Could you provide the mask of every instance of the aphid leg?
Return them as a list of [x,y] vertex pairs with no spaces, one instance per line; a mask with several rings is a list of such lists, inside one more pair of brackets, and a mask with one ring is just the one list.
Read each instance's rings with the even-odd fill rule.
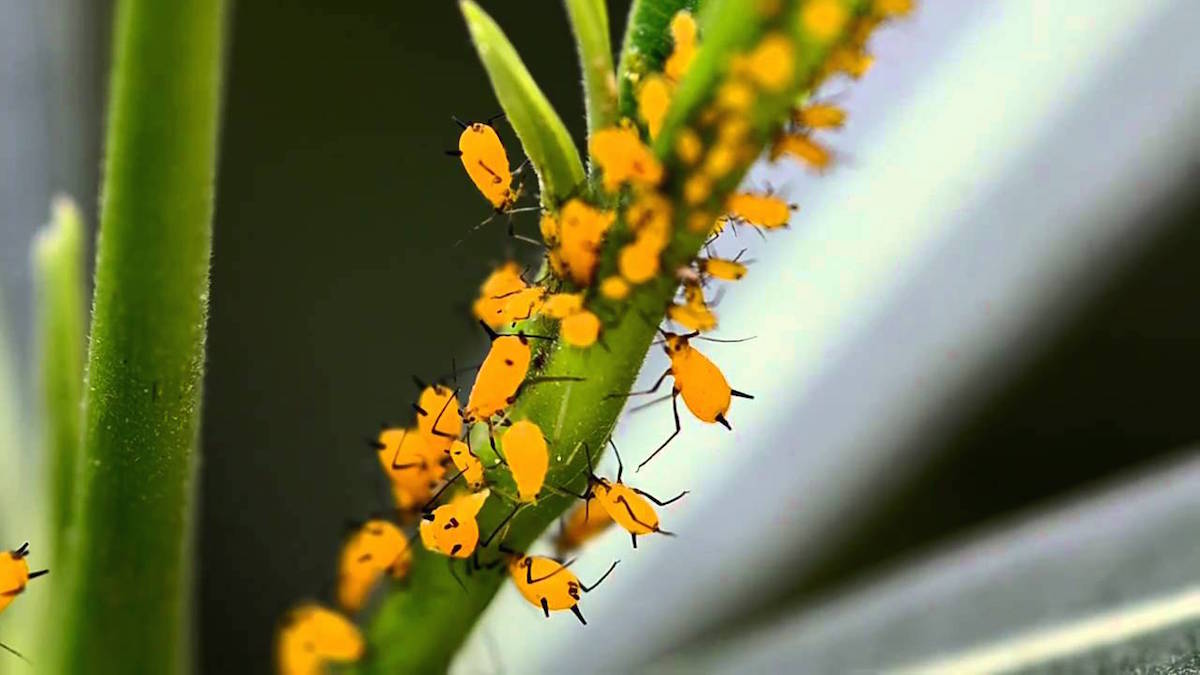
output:
[[523,211],[523,209],[507,211],[510,216],[507,228],[507,235],[512,239],[544,249],[545,245],[540,241],[528,236],[515,233],[515,224],[511,217],[511,214]]
[[577,618],[581,623],[582,625],[586,626],[587,623],[577,605],[573,605],[570,609]]
[[634,492],[648,499],[657,505],[662,506],[667,506],[677,501],[688,494],[689,494],[689,491],[685,490],[678,495],[666,501],[662,501],[650,494],[637,488],[632,488]]
[[462,590],[465,594],[467,591],[466,586],[458,575],[455,569],[454,560],[452,559],[447,559],[448,567],[449,571],[451,575]]
[[17,657],[26,663],[32,666],[32,663],[23,655],[19,652],[7,645],[0,641],[0,648],[1,648]]
[[[623,475],[623,463],[616,445],[611,436],[610,435],[609,442],[610,446],[613,448],[615,457],[618,463],[618,474],[616,482],[621,484]],[[590,456],[589,457],[589,470],[591,469]]]
[[650,401],[633,407],[629,409],[629,413],[635,413],[647,408],[657,405],[657,404],[665,401],[673,396],[673,394],[667,394],[660,397],[653,399]]
[[513,511],[500,522],[497,526],[482,543],[482,547],[488,547],[496,536],[509,522],[517,513],[521,508],[520,503],[514,507]]
[[[625,508],[631,519],[636,523],[650,530],[657,530],[656,527],[644,522],[639,519],[624,496],[619,496],[617,499]],[[634,540],[634,548],[636,548],[636,537]]]
[[451,401],[456,399],[459,391],[456,387],[451,397],[448,397],[438,414],[432,427],[432,434],[448,438],[457,438],[455,435],[442,431],[438,429],[438,424],[450,403]]
[[570,567],[576,562],[577,558],[573,558],[565,563],[560,563],[560,566],[550,573],[544,576],[536,578],[536,579],[532,577],[532,570],[531,566],[526,567],[527,575],[526,583],[531,585],[545,581],[551,578]]
[[667,376],[671,375],[672,371],[669,367],[660,377],[651,388],[641,391],[633,391],[622,394],[620,393],[610,394],[604,398],[608,399],[615,398],[628,398],[634,396],[653,394],[661,387]]
[[681,431],[681,423],[678,408],[678,396],[679,392],[677,388],[673,392],[672,399],[675,427],[674,432],[645,460],[639,464],[635,471],[639,471],[671,442]]
[[593,590],[601,584],[608,577],[621,560],[616,560],[609,568],[596,582],[589,586],[585,584],[581,581],[580,584],[581,589],[585,592],[589,592]]
[[431,498],[421,509],[424,512],[430,511],[433,504],[435,504],[442,494],[459,478],[463,475],[466,470],[465,468],[456,473],[449,479],[445,483]]

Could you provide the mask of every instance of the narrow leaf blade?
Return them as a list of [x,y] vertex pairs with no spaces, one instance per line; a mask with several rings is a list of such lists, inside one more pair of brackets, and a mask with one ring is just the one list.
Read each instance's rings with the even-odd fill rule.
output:
[[607,11],[604,0],[565,0],[579,52],[585,90],[589,134],[596,130],[613,125],[617,119],[617,86],[614,72]]

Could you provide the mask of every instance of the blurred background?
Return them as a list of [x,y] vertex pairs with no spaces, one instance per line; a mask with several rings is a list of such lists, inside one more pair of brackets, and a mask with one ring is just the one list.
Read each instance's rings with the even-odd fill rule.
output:
[[[722,302],[723,337],[759,336],[756,343],[704,348],[755,401],[735,403],[733,434],[694,425],[636,483],[654,494],[694,493],[663,516],[680,538],[651,542],[633,556],[623,536],[607,537],[583,563],[602,569],[615,556],[625,561],[603,593],[587,597],[588,630],[541,616],[503,592],[458,664],[460,672],[524,672],[577,666],[733,669],[754,653],[768,670],[799,657],[830,671],[900,665],[1183,589],[1200,579],[1195,517],[1200,511],[1195,387],[1200,373],[1200,192],[1200,49],[1187,29],[1200,25],[1200,7],[1188,0],[975,3],[923,0],[915,18],[879,32],[875,68],[862,82],[831,87],[851,113],[848,130],[831,139],[843,161],[830,176],[758,170],[749,182],[780,186],[802,207],[790,230],[767,246],[750,234],[721,244],[734,252],[746,246],[757,263]],[[444,152],[458,137],[449,117],[487,118],[499,111],[453,2],[405,3],[359,0],[233,2],[216,215],[208,373],[204,417],[196,628],[200,672],[266,672],[275,620],[295,601],[327,591],[345,522],[388,507],[386,486],[362,440],[384,421],[407,423],[414,374],[429,378],[486,346],[465,308],[492,264],[512,255],[535,258],[491,226],[452,246],[488,209]],[[53,193],[64,190],[95,214],[111,9],[105,2],[0,0],[0,296],[17,379],[31,392],[32,316],[28,246]],[[577,139],[584,138],[583,106],[573,45],[560,2],[486,2]],[[658,407],[626,419],[616,438],[628,457],[640,458],[670,432],[670,413]],[[927,588],[926,595],[889,594],[887,582],[919,562],[925,576],[898,588]],[[955,579],[981,557],[1005,559],[961,585]],[[629,2],[609,2],[614,43],[619,41]],[[1188,656],[1173,643],[1149,651],[1169,666]],[[33,397],[17,402],[22,427],[36,428]],[[955,613],[966,606],[989,615],[974,625]],[[917,617],[924,633],[894,632]],[[1178,562],[1149,574],[1146,559]],[[500,127],[511,154],[519,151],[514,134]],[[1121,522],[1108,504],[1130,504]]]

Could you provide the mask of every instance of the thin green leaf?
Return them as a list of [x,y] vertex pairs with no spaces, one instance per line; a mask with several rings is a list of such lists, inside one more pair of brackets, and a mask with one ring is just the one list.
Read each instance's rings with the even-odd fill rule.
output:
[[77,475],[81,469],[82,415],[82,398],[86,333],[86,300],[84,227],[78,209],[70,199],[61,196],[53,203],[50,223],[39,233],[34,243],[33,258],[39,294],[38,305],[39,361],[45,440],[43,445],[48,457],[47,492],[49,499],[51,541],[45,543],[50,559],[54,561],[67,557],[65,543],[72,524]]
[[584,169],[578,151],[561,119],[537,85],[508,39],[490,16],[471,0],[461,0],[460,6],[478,54],[488,74],[493,88],[510,124],[516,132],[527,155],[539,177],[543,205],[553,207],[569,195],[585,180]]
[[614,125],[617,119],[617,88],[613,65],[613,58],[606,4],[603,0],[565,0],[578,48],[584,82],[589,134],[596,130]]
[[202,390],[222,47],[224,0],[122,0],[117,7],[113,74],[110,85],[104,190],[97,247],[94,304],[84,412],[84,471],[80,478],[79,545],[64,605],[59,607],[59,673],[122,672],[173,673],[187,670],[191,575],[192,492]]

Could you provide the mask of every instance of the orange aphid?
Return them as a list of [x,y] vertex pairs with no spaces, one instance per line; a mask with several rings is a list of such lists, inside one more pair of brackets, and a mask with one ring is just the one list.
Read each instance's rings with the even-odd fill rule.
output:
[[808,0],[800,13],[801,27],[818,40],[827,42],[837,37],[842,30],[848,18],[848,13],[843,3],[839,0]]
[[658,193],[648,191],[637,194],[626,210],[625,217],[630,229],[640,238],[644,238],[651,242],[655,242],[660,249],[665,247],[670,240],[672,232],[672,205],[669,199]]
[[661,128],[671,101],[671,86],[664,77],[654,74],[642,80],[638,87],[637,94],[638,113],[640,117],[646,124],[649,135],[652,140],[657,137]]
[[521,276],[521,268],[514,262],[509,261],[500,266],[487,277],[481,286],[479,296],[473,306],[473,312],[476,318],[483,321],[493,328],[499,328],[507,322],[502,314],[510,294],[522,290],[528,286]]
[[590,146],[592,158],[602,171],[604,189],[610,192],[616,191],[621,185],[628,183],[635,185],[650,187],[656,186],[662,179],[663,169],[661,164],[650,149],[640,139],[636,130],[630,124],[624,123],[620,126],[599,130],[593,134]]
[[875,14],[886,18],[901,17],[909,14],[913,11],[915,4],[914,0],[874,0],[872,9]]
[[573,347],[582,348],[590,347],[598,341],[602,326],[600,320],[592,311],[582,310],[562,320],[560,326],[560,333],[565,343]]
[[730,196],[727,202],[727,211],[730,216],[746,223],[766,229],[773,229],[783,227],[787,225],[794,207],[779,197],[774,195],[740,192]]
[[580,504],[569,513],[561,524],[560,530],[554,541],[555,549],[559,556],[578,549],[612,526],[614,522],[606,510],[602,509],[591,510],[587,504]]
[[833,129],[842,127],[846,118],[846,114],[844,110],[837,106],[825,103],[813,103],[794,110],[793,121],[798,126],[809,129]]
[[602,280],[600,284],[600,292],[606,299],[617,301],[623,300],[628,296],[631,289],[628,283],[624,279],[617,275],[612,275]]
[[459,408],[459,402],[453,390],[446,386],[437,383],[423,387],[417,403],[413,406],[417,413],[417,429],[430,445],[431,452],[441,452],[449,448],[451,442],[461,436],[463,423]]
[[518,192],[512,188],[512,177],[507,153],[494,128],[488,122],[463,123],[455,120],[463,129],[459,139],[458,155],[471,180],[496,211],[508,211],[517,199]]
[[498,335],[492,342],[490,350],[479,370],[468,399],[464,420],[469,423],[490,418],[506,409],[515,398],[516,393],[526,376],[532,356],[528,336],[518,335]]
[[791,39],[782,33],[773,33],[764,37],[758,45],[749,53],[735,57],[732,68],[734,73],[747,79],[766,91],[779,92],[785,89],[791,84],[794,73],[795,51]]
[[551,251],[551,262],[559,276],[568,276],[579,285],[588,286],[592,281],[603,241],[616,216],[615,212],[597,209],[578,199],[571,199],[563,207],[557,220],[558,246]]
[[549,466],[549,450],[544,436],[540,428],[531,421],[522,420],[512,424],[502,438],[504,457],[509,467],[518,490],[518,498],[520,502],[534,502],[544,483]]
[[802,133],[781,134],[772,145],[770,156],[774,161],[781,156],[788,156],[798,160],[818,171],[822,171],[828,168],[832,161],[832,155],[829,149],[819,143],[806,134]]
[[532,556],[521,554],[512,554],[509,559],[508,568],[512,581],[522,596],[533,605],[542,609],[548,619],[551,611],[571,610],[582,624],[587,624],[578,607],[581,592],[589,592],[603,582],[620,561],[614,562],[601,578],[590,586],[583,584],[574,573],[568,569],[566,564],[544,556]]
[[712,180],[703,174],[694,174],[685,181],[683,188],[684,199],[690,205],[695,206],[705,201],[711,196],[712,188]]
[[618,262],[618,268],[622,277],[632,284],[642,284],[653,278],[658,272],[660,265],[661,244],[656,240],[644,237],[638,237],[635,241],[623,247],[619,253]]
[[686,10],[680,10],[672,18],[669,27],[673,42],[673,50],[664,63],[663,71],[667,78],[675,82],[679,82],[688,70],[697,50],[697,44],[698,26],[692,14]]
[[663,348],[670,360],[670,366],[649,390],[629,393],[625,396],[649,394],[656,392],[668,375],[674,378],[672,397],[675,425],[675,431],[645,460],[639,465],[639,469],[652,459],[676,437],[681,429],[678,408],[678,400],[681,395],[686,406],[698,420],[708,423],[719,423],[729,429],[732,429],[726,417],[732,397],[753,398],[749,395],[731,388],[721,371],[708,359],[691,345],[689,340],[697,336],[695,332],[683,335],[661,331],[663,336]]
[[487,489],[478,492],[459,495],[450,502],[424,514],[418,530],[423,544],[429,550],[453,558],[469,558],[475,551],[479,541],[479,530],[476,517],[490,493]]
[[396,525],[385,520],[370,520],[344,543],[339,567],[338,586],[338,603],[348,612],[357,613],[362,607],[370,593],[380,578],[387,574],[396,579],[405,578],[411,566],[412,554],[407,537]]
[[466,442],[455,440],[447,451],[453,463],[460,473],[471,491],[475,492],[483,488],[485,484],[484,467],[480,459],[471,450]]
[[675,151],[677,156],[681,162],[687,165],[695,164],[700,158],[703,152],[703,144],[698,134],[690,128],[683,128],[678,131],[675,144]]
[[504,300],[504,304],[498,313],[503,323],[509,323],[521,321],[528,319],[534,314],[540,311],[546,290],[538,286],[531,286],[515,291],[499,299]]
[[551,318],[558,319],[563,319],[582,310],[583,308],[583,296],[579,293],[557,293],[547,297],[542,307],[542,314]]
[[746,265],[737,261],[711,257],[698,259],[696,263],[697,270],[702,274],[718,279],[728,281],[736,281],[744,277],[747,271]]
[[736,166],[739,153],[736,147],[727,143],[718,143],[711,148],[704,162],[703,169],[704,173],[714,179],[719,179],[730,173]]
[[859,48],[844,46],[835,49],[829,54],[825,66],[826,73],[844,73],[853,79],[859,79],[865,75],[874,63],[874,58]]
[[684,283],[685,304],[673,304],[668,307],[667,312],[668,319],[691,331],[700,332],[708,332],[714,330],[717,326],[717,317],[704,299],[702,289],[695,283]]
[[755,98],[754,90],[749,83],[740,79],[732,79],[721,84],[717,89],[715,103],[717,109],[735,113],[741,113],[747,111],[753,105]]
[[42,570],[30,573],[26,558],[29,553],[29,544],[25,543],[16,550],[0,552],[0,612],[4,611],[17,597],[25,591],[27,583],[31,580],[47,574],[49,570]]
[[675,497],[665,501],[660,500],[641,490],[622,483],[623,464],[614,443],[612,446],[618,462],[618,477],[613,481],[596,475],[592,466],[590,450],[587,455],[589,474],[588,490],[582,495],[575,495],[587,501],[596,500],[605,513],[631,535],[633,547],[637,549],[637,536],[657,533],[672,536],[674,534],[661,529],[659,516],[651,502],[660,506],[668,506],[688,494],[686,490]]
[[357,627],[342,615],[319,605],[309,603],[300,606],[289,612],[279,630],[276,643],[276,665],[280,675],[319,675],[325,672],[325,666],[331,662],[349,663],[360,659],[364,651],[364,641]]
[[431,497],[433,488],[442,477],[445,470],[441,463],[440,451],[429,443],[425,436],[415,429],[388,428],[382,431],[373,445],[377,451],[379,461],[390,481],[397,508],[403,511],[410,511],[424,503]]

